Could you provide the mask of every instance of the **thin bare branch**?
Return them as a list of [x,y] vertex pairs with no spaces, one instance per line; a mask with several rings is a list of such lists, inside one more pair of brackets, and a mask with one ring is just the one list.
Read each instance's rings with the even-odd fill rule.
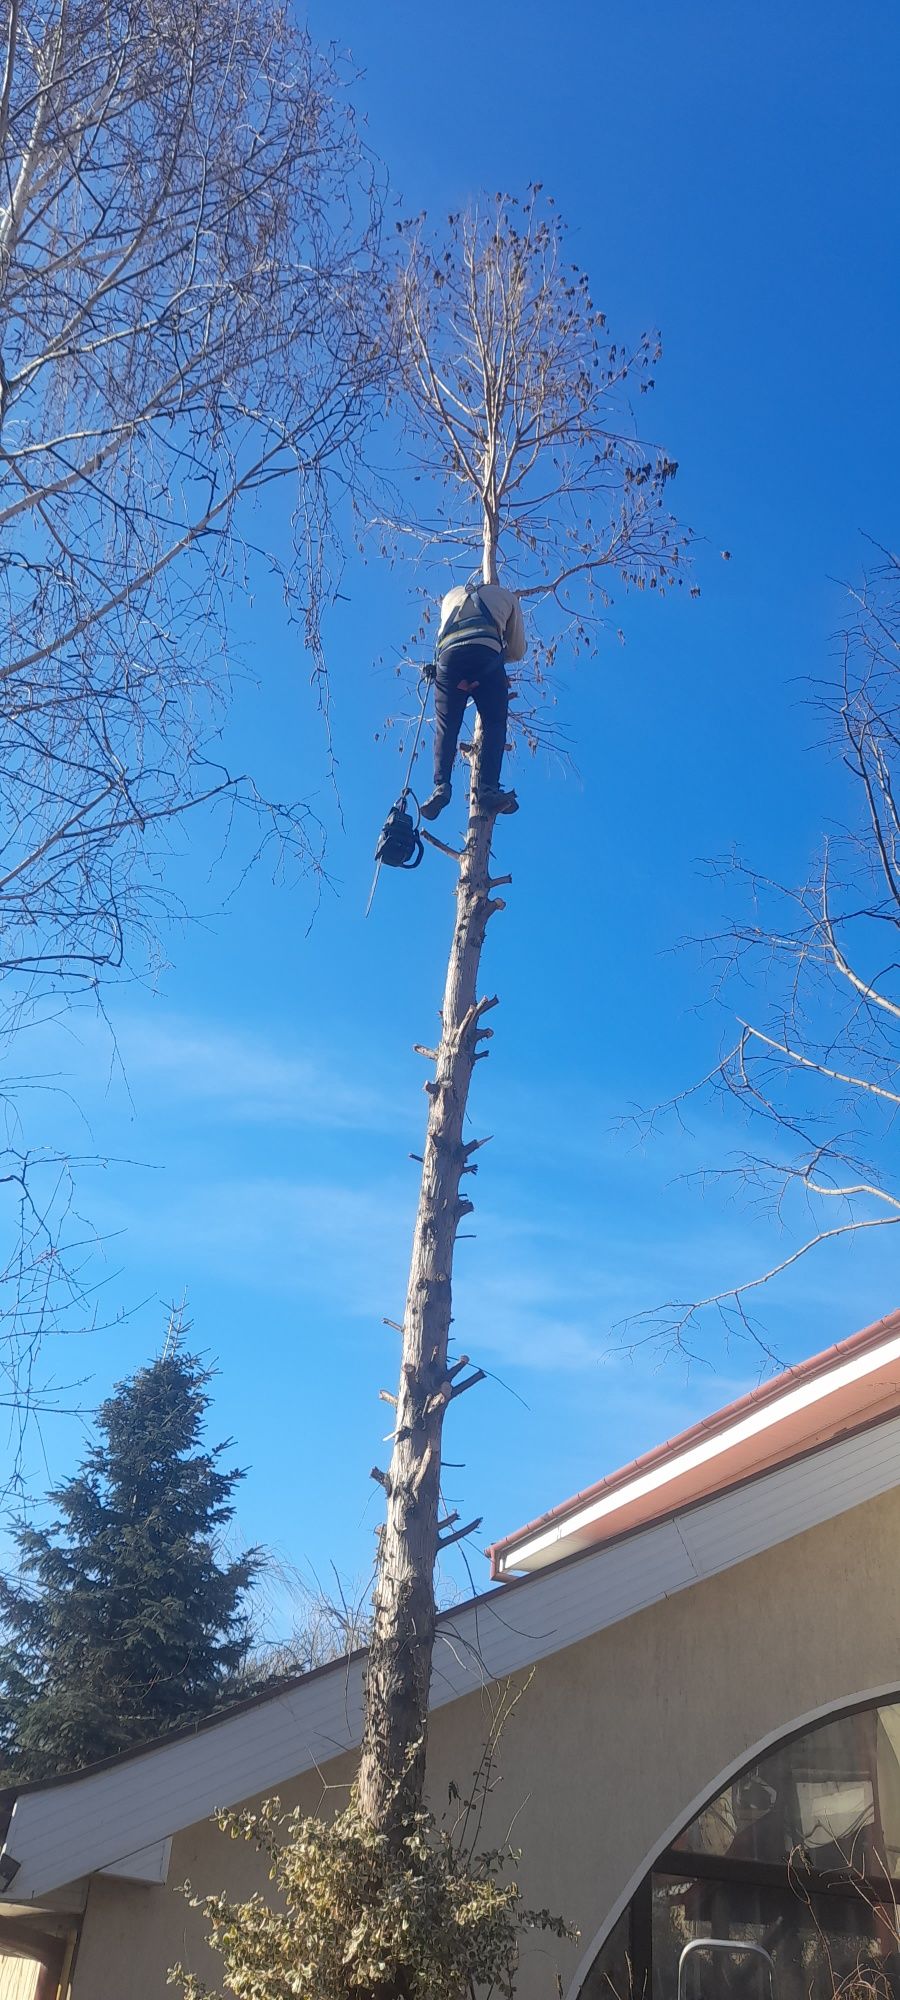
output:
[[[0,1034],[9,1072],[15,1039],[45,1009],[85,993],[96,1004],[106,981],[157,956],[160,928],[181,910],[168,888],[165,843],[176,822],[206,807],[238,841],[238,871],[266,853],[275,867],[321,870],[321,828],[302,800],[266,799],[250,775],[228,768],[219,743],[229,709],[229,597],[252,586],[261,561],[282,581],[288,613],[299,625],[320,708],[328,713],[322,623],[341,563],[332,505],[355,471],[374,393],[387,379],[376,305],[381,293],[379,190],[348,101],[345,69],[268,0],[195,0],[187,9],[147,9],[140,1],[10,0],[0,55],[0,715]],[[40,1323],[60,1325],[65,1298],[85,1325],[85,1231],[70,1245],[67,1177],[29,1150],[15,1093],[0,1142],[0,1182],[9,1192],[0,1242],[0,1372],[31,1394]],[[245,537],[243,501],[278,481],[284,489],[287,554],[256,551]]]
[[[900,576],[898,558],[882,550],[880,566],[850,593],[852,620],[839,636],[837,673],[816,695],[848,778],[846,828],[823,839],[820,861],[800,887],[786,885],[734,861],[727,870],[751,912],[708,946],[717,965],[716,995],[736,1017],[741,1032],[702,1084],[672,1102],[677,1116],[687,1098],[709,1088],[723,1092],[756,1132],[770,1135],[764,1151],[752,1147],[734,1166],[710,1171],[768,1206],[793,1246],[755,1278],[662,1312],[660,1323],[680,1341],[707,1310],[736,1312],[741,1330],[759,1341],[760,1330],[741,1317],[742,1301],[826,1246],[900,1221],[896,1178],[896,1108],[900,1103],[900,1002],[893,997],[900,971]],[[751,988],[754,1016],[734,1007],[731,990]],[[837,1201],[845,1218],[834,1226],[824,1219]]]

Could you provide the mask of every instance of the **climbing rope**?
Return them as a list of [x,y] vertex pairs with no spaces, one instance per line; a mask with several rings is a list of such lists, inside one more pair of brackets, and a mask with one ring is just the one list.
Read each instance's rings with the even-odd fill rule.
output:
[[[433,684],[433,675],[423,674],[419,680],[420,703],[420,711],[407,771],[405,783],[400,795],[400,802],[408,796],[416,797],[411,791],[411,779],[425,717],[429,695]],[[418,811],[418,799],[416,805]]]
[[[424,844],[419,828],[421,814],[418,800],[412,789],[411,780],[425,718],[432,678],[424,673],[419,681],[420,709],[404,785],[398,798],[391,808],[378,839],[375,852],[376,866],[365,913],[366,919],[371,909],[382,866],[386,865],[410,870],[419,866],[424,854]],[[412,799],[417,814],[414,822],[407,808],[407,799]]]

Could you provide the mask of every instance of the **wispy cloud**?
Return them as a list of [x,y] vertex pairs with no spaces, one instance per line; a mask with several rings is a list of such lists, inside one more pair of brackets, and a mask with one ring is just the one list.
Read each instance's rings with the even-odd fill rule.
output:
[[[171,1192],[158,1182],[102,1218],[110,1233],[124,1227],[134,1250],[163,1272],[209,1272],[249,1291],[302,1299],[327,1310],[329,1321],[401,1315],[416,1194],[414,1178],[393,1177],[377,1184],[271,1175],[210,1178]],[[668,1231],[656,1226],[650,1239],[612,1229],[604,1239],[587,1230],[583,1214],[506,1218],[486,1210],[478,1212],[478,1248],[461,1243],[453,1287],[457,1339],[488,1366],[578,1377],[614,1361],[629,1365],[628,1341],[616,1329],[629,1317],[687,1286],[688,1279],[751,1269],[754,1235],[730,1228],[720,1232],[714,1244],[686,1235],[676,1215]],[[822,1342],[834,1336],[834,1304],[827,1318],[820,1311],[822,1273],[806,1298],[806,1310],[822,1327]],[[741,1379],[755,1379],[763,1365],[759,1353],[740,1346]],[[641,1369],[652,1371],[658,1356],[652,1351],[641,1357]]]
[[[130,1248],[164,1289],[207,1273],[245,1291],[308,1302],[328,1324],[401,1315],[416,1197],[415,1171],[395,1171],[395,1148],[362,1146],[363,1134],[398,1134],[409,1108],[404,1092],[392,1097],[350,1074],[327,1052],[286,1047],[185,1019],[133,1014],[120,1035],[124,1067],[138,1103],[152,1094],[155,1113],[187,1129],[192,1148],[150,1184],[118,1178],[100,1231],[125,1230]],[[456,1331],[461,1345],[499,1373],[551,1374],[578,1384],[652,1331],[626,1327],[632,1316],[742,1282],[774,1261],[771,1220],[739,1209],[715,1183],[705,1196],[677,1179],[712,1150],[712,1134],[670,1136],[663,1149],[625,1147],[597,1104],[587,1120],[572,1117],[570,1104],[537,1094],[542,1113],[521,1130],[498,1103],[498,1145],[473,1222],[478,1245],[460,1244],[454,1287]],[[828,1344],[892,1302],[878,1287],[879,1247],[869,1247],[865,1272],[852,1251],[802,1262],[780,1294],[758,1294],[761,1346],[728,1337],[713,1316],[701,1336],[702,1352],[741,1387],[770,1370],[772,1354],[786,1360]],[[636,1347],[642,1379],[657,1366],[665,1343]],[[225,1146],[227,1127],[258,1124]],[[311,1134],[275,1147],[272,1132]],[[315,1135],[328,1128],[336,1135],[326,1148]]]
[[81,1032],[82,1061],[96,1062],[98,1040],[105,1037],[103,1061],[111,1079],[119,1074],[138,1102],[152,1092],[153,1105],[190,1106],[220,1120],[288,1124],[340,1130],[387,1131],[397,1127],[396,1100],[387,1092],[375,1088],[321,1045],[301,1049],[183,1017],[167,1015],[163,1020],[137,1012],[117,1021],[114,1047],[102,1023]]
[[396,1313],[399,1292],[401,1305],[413,1205],[398,1186],[372,1190],[332,1182],[261,1176],[210,1180],[178,1193],[136,1202],[133,1209],[110,1205],[104,1218],[107,1228],[126,1228],[132,1246],[163,1269],[206,1270],[259,1293],[277,1293],[327,1303],[330,1317]]

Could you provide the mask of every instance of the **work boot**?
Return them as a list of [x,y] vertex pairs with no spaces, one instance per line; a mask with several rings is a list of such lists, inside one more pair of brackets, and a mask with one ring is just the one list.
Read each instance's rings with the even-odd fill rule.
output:
[[420,807],[421,817],[432,822],[445,810],[451,799],[451,787],[449,783],[437,783],[431,795]]
[[492,788],[482,787],[477,794],[477,807],[480,812],[498,815],[504,814],[509,815],[518,811],[519,803],[514,790],[507,791],[500,788]]

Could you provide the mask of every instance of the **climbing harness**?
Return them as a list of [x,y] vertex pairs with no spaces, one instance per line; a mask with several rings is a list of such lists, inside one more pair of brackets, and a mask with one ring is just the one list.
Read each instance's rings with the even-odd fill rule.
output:
[[482,645],[496,651],[501,662],[505,652],[501,630],[481,595],[483,586],[473,586],[467,589],[465,596],[449,615],[438,636],[438,656],[441,661],[460,646]]
[[[420,681],[420,711],[403,789],[389,811],[376,845],[375,854],[376,867],[365,913],[366,918],[371,909],[382,865],[409,870],[419,867],[424,855],[424,843],[419,828],[420,812],[418,800],[411,788],[411,779],[425,717],[428,699],[434,676],[433,669],[425,668]],[[412,819],[407,803],[410,799],[415,807],[416,819]]]

